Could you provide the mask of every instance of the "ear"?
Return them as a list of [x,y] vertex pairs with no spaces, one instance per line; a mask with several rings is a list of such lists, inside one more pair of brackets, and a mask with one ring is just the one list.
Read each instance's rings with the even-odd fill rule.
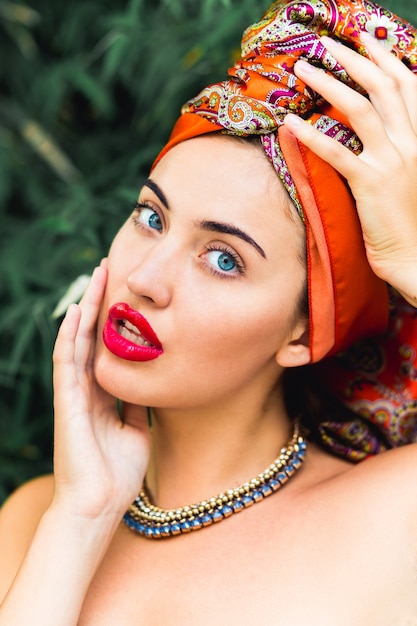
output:
[[287,341],[280,347],[276,354],[275,358],[278,365],[284,368],[301,366],[309,363],[311,359],[310,355],[309,336],[309,321],[304,319],[298,322]]

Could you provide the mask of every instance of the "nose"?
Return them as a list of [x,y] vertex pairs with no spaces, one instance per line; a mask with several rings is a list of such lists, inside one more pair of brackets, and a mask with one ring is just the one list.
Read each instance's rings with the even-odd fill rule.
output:
[[167,241],[160,241],[144,252],[139,260],[135,260],[133,268],[130,271],[127,278],[127,284],[128,288],[135,297],[141,299],[145,299],[160,307],[165,307],[171,302],[175,280],[174,277],[175,257],[176,255],[175,250]]

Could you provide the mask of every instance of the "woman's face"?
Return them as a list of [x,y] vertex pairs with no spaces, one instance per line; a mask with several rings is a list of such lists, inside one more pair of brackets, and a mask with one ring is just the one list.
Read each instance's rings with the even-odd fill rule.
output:
[[248,389],[269,389],[279,375],[282,366],[301,364],[308,361],[308,348],[305,344],[305,323],[298,314],[298,305],[305,282],[305,269],[302,261],[304,241],[302,224],[297,217],[292,218],[290,202],[269,162],[257,147],[229,137],[214,135],[185,141],[171,150],[158,164],[141,190],[137,209],[121,228],[110,249],[108,263],[109,277],[99,322],[96,361],[96,373],[99,383],[113,395],[131,403],[178,408],[207,405]]

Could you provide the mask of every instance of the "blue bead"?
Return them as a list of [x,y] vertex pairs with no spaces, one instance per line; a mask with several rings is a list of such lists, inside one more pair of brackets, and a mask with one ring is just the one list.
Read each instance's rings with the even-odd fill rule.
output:
[[223,519],[223,517],[220,511],[217,510],[212,513],[212,518],[214,523],[218,522]]
[[170,527],[169,525],[165,525],[160,528],[161,536],[166,537],[168,537],[170,534]]
[[221,515],[222,513],[223,517],[228,517],[233,514],[233,510],[230,506],[226,505],[221,509]]
[[146,534],[147,527],[133,518],[134,517],[131,517],[129,513],[126,513],[123,518],[124,523],[128,526],[128,528],[134,531],[139,534],[144,535]]
[[286,473],[282,472],[280,472],[276,477],[281,484],[283,484],[288,481],[288,476]]
[[173,535],[177,535],[181,533],[181,529],[180,524],[176,523],[172,523],[170,526],[170,531]]
[[266,497],[270,495],[273,491],[272,487],[268,484],[266,484],[261,487],[261,491],[264,497]]
[[248,495],[246,495],[242,497],[242,501],[245,508],[247,508],[253,505],[254,504],[254,500]]
[[263,495],[261,491],[257,490],[256,490],[252,492],[252,499],[256,502],[258,502],[262,500],[263,499]]
[[235,500],[237,501],[233,502],[232,506],[234,513],[236,513],[241,511],[244,509],[244,505],[243,504],[240,500]]
[[191,526],[189,522],[187,521],[185,521],[180,523],[180,528],[181,532],[186,533],[190,532],[191,528]]
[[204,526],[208,526],[212,524],[213,522],[212,516],[209,514],[205,514],[202,518],[203,527]]
[[269,485],[274,492],[278,490],[280,487],[281,486],[279,481],[275,479],[271,479],[269,482]]
[[191,521],[191,527],[194,529],[198,529],[202,527],[202,523],[200,519],[197,518]]

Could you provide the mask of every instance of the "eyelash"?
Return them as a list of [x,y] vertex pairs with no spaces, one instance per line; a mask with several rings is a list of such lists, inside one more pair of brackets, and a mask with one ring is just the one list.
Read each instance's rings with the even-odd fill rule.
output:
[[236,279],[240,276],[243,276],[245,273],[245,268],[238,254],[231,248],[223,244],[216,243],[204,246],[206,253],[213,252],[220,252],[226,254],[232,258],[236,265],[236,272],[232,273],[224,272],[215,268],[212,264],[208,263],[207,264],[209,271],[214,275],[221,278],[232,280]]
[[[232,280],[244,275],[246,270],[239,255],[231,248],[223,244],[216,243],[204,246],[205,253],[216,252],[220,252],[228,255],[232,258],[236,265],[236,272],[232,273],[224,272],[220,270],[216,270],[214,266],[207,262],[207,266],[209,270],[214,276],[225,279]],[[133,206],[135,213],[132,218],[134,225],[145,230],[148,228],[139,220],[139,216],[142,209],[149,209],[158,215],[162,222],[162,218],[154,205],[146,201],[141,202],[134,202]]]
[[[139,219],[140,214],[142,209],[148,209],[158,215],[162,225],[162,218],[159,212],[155,206],[147,201],[133,203],[134,215],[132,216],[132,220],[135,226],[144,229],[142,230],[147,230],[147,228]],[[156,229],[152,229],[149,227],[152,231],[153,230],[159,231]]]

